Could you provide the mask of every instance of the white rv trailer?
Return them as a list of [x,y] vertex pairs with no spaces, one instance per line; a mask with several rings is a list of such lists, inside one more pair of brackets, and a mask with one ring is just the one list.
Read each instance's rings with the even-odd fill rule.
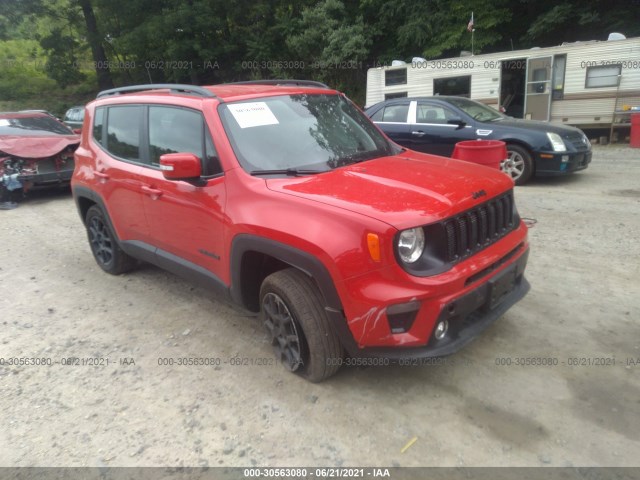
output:
[[437,60],[414,59],[412,63],[399,66],[387,66],[370,68],[367,73],[366,107],[389,98],[441,95],[458,95],[468,97],[500,109],[513,117],[562,123],[587,128],[609,127],[614,121],[617,126],[628,126],[629,116],[620,113],[625,105],[640,106],[640,37],[628,39],[566,43],[556,47],[538,48]]

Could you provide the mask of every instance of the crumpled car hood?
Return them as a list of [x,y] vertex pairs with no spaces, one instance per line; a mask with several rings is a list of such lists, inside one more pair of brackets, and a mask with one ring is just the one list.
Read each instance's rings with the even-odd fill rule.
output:
[[46,158],[57,154],[72,145],[78,145],[80,141],[80,137],[75,135],[67,136],[0,136],[0,152],[10,155],[23,158]]

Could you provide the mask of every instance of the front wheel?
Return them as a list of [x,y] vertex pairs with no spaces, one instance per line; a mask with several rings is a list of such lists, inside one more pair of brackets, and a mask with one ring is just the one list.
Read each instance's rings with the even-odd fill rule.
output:
[[502,166],[502,170],[509,175],[510,175],[517,185],[523,185],[530,179],[533,174],[534,169],[532,156],[528,150],[521,146],[512,144],[508,144],[506,145],[508,157]]
[[312,279],[301,271],[294,269],[285,269],[269,275],[262,284],[260,294],[262,320],[270,337],[271,343],[278,358],[285,368],[314,383],[319,382],[335,374],[339,368],[343,357],[343,350],[336,333],[332,328],[325,310],[323,298]]

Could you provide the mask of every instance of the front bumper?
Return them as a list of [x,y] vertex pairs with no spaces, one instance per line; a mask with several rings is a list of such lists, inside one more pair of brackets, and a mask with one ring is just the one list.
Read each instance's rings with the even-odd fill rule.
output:
[[[508,310],[525,296],[530,289],[530,285],[523,274],[527,259],[527,255],[523,255],[519,260],[494,278],[466,294],[449,303],[439,316],[437,322],[445,321],[449,322],[449,328],[444,338],[437,340],[433,334],[427,345],[420,347],[373,347],[361,349],[356,356],[360,357],[397,359],[438,357],[452,354],[459,350],[477,337]],[[500,301],[491,309],[492,295],[497,288],[502,289]],[[448,308],[455,305],[455,309]]]
[[591,161],[592,157],[592,150],[586,150],[579,152],[541,152],[536,154],[536,163],[535,167],[537,176],[556,176],[569,174],[581,170],[586,169]]
[[[463,347],[499,318],[512,306],[525,296],[531,287],[524,276],[529,250],[525,239],[515,247],[506,245],[497,245],[493,252],[482,252],[468,262],[467,266],[461,265],[439,276],[420,280],[420,285],[413,283],[410,289],[394,276],[373,278],[368,275],[361,283],[351,284],[351,292],[364,292],[365,304],[361,304],[359,309],[364,315],[351,316],[348,324],[342,311],[327,310],[347,352],[353,357],[383,357],[392,359],[437,357],[451,354]],[[447,321],[448,329],[444,338],[437,339],[435,334],[437,324]],[[523,232],[515,231],[512,236],[517,239]]]
[[18,180],[23,183],[29,183],[36,186],[41,186],[64,183],[64,184],[69,183],[73,174],[73,169],[71,170],[66,170],[44,173],[22,174],[18,176]]

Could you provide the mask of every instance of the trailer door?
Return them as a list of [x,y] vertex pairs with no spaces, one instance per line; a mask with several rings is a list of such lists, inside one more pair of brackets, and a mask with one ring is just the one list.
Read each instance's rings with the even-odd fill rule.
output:
[[553,56],[547,56],[545,57],[535,57],[527,59],[527,70],[526,77],[527,81],[525,97],[525,103],[524,118],[533,120],[548,121],[549,119],[551,94],[551,67],[553,63]]

